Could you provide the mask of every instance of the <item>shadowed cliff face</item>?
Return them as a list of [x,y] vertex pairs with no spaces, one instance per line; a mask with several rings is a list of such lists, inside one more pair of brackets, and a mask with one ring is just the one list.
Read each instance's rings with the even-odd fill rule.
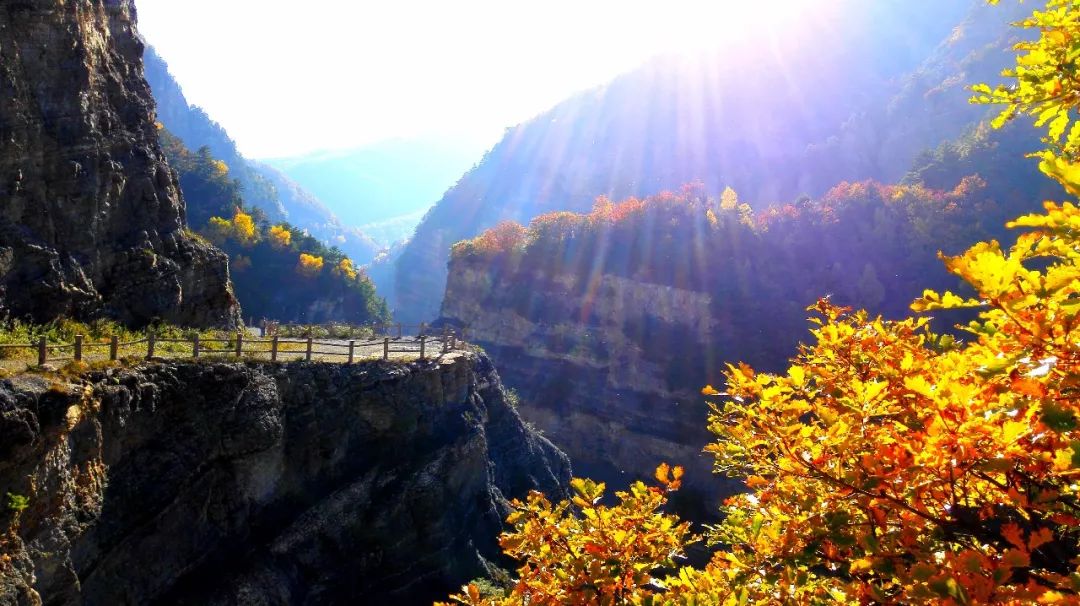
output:
[[169,364],[94,373],[83,383],[56,383],[29,375],[0,383],[0,491],[29,496],[29,507],[17,516],[0,512],[0,524],[15,531],[0,538],[0,554],[0,604],[414,604],[429,603],[500,562],[496,539],[508,510],[507,500],[537,488],[560,498],[569,479],[569,462],[547,441],[528,430],[504,399],[498,375],[486,357],[457,352],[432,361],[403,365],[375,363],[360,365]]
[[[705,380],[699,369],[723,367],[720,360],[708,357],[715,322],[710,294],[636,281],[605,274],[588,290],[584,288],[590,277],[569,275],[502,278],[465,260],[453,260],[442,310],[443,321],[467,326],[469,340],[481,344],[498,364],[507,385],[519,393],[521,415],[541,429],[572,460],[575,474],[622,486],[634,479],[647,479],[661,461],[686,466],[685,486],[672,500],[679,512],[699,520],[715,517],[722,498],[742,490],[742,483],[712,475],[712,456],[701,452],[713,436],[707,431],[708,407],[699,391]],[[630,328],[651,326],[647,335]]]
[[188,235],[184,229],[184,207],[175,178],[157,144],[152,96],[142,74],[142,46],[135,33],[135,10],[130,0],[21,0],[0,4],[0,311],[44,321],[60,316],[79,317],[109,316],[134,325],[157,319],[189,325],[235,325],[239,313],[231,290],[226,256],[215,248]]

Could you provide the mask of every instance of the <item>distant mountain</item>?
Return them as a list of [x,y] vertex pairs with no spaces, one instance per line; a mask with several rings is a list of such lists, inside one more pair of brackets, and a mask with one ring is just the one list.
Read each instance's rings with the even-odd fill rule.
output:
[[215,158],[222,160],[229,168],[230,176],[240,182],[245,203],[262,209],[271,221],[287,221],[332,246],[336,246],[358,263],[369,263],[381,247],[355,227],[348,227],[313,195],[272,167],[250,161],[242,156],[224,128],[212,119],[200,108],[189,104],[181,88],[169,71],[166,63],[151,46],[147,45],[144,55],[146,75],[157,104],[159,121],[189,148],[195,150],[205,146]]
[[661,57],[596,89],[576,95],[534,119],[508,130],[505,137],[433,207],[398,260],[394,279],[398,318],[410,322],[434,318],[442,298],[450,245],[508,218],[523,223],[540,214],[556,210],[588,211],[599,194],[615,199],[647,195],[700,180],[711,193],[732,185],[743,199],[759,205],[795,200],[800,195],[819,196],[838,182],[873,178],[890,183],[904,176],[917,152],[956,137],[987,114],[985,108],[966,106],[966,84],[987,75],[983,66],[1006,64],[992,55],[1010,47],[1012,9],[990,9],[981,1],[840,0],[842,19],[808,19],[803,30],[770,37],[767,30],[751,44],[693,56]]
[[250,162],[250,164],[272,183],[283,201],[287,201],[288,219],[290,223],[306,230],[313,236],[331,246],[336,246],[359,263],[368,264],[374,259],[378,252],[383,247],[361,229],[345,224],[317,198],[278,170],[262,163]]
[[264,162],[280,170],[324,201],[345,223],[356,225],[378,227],[381,243],[386,245],[409,236],[424,212],[472,166],[478,161],[489,145],[454,137],[427,136],[418,138],[390,140],[351,150],[317,153],[298,157],[269,159]]

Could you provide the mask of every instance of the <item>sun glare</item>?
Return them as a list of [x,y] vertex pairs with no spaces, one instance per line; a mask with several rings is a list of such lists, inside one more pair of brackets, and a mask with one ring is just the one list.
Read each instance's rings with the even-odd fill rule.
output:
[[[554,0],[541,6],[483,0],[442,3],[414,0],[386,3],[335,0],[232,2],[213,0],[139,0],[140,30],[165,58],[189,99],[225,125],[244,151],[256,157],[285,156],[314,150],[349,147],[384,139],[457,129],[454,135],[472,134],[492,144],[508,126],[524,121],[578,91],[600,85],[658,55],[696,51],[788,36],[809,19],[828,19],[826,7],[837,0],[775,0],[766,7],[743,0],[679,1]],[[190,31],[202,31],[204,44],[190,44]]]
[[666,28],[660,35],[663,52],[692,53],[719,47],[736,46],[765,37],[772,37],[796,31],[808,18],[821,19],[831,17],[831,1],[811,2],[804,0],[779,0],[766,4],[727,0],[708,2],[679,2],[665,3],[660,11],[666,14],[658,15],[640,11],[632,13],[634,17],[647,20],[634,28],[656,27],[660,23]]

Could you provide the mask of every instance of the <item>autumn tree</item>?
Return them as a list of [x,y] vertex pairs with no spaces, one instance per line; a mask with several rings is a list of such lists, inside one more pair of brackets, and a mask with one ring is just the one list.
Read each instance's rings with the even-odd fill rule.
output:
[[554,504],[539,492],[532,492],[525,501],[513,500],[513,511],[506,521],[514,527],[500,538],[500,544],[507,554],[524,560],[512,595],[501,599],[482,596],[475,585],[464,587],[463,593],[452,597],[457,602],[474,605],[548,604],[603,605],[635,603],[640,599],[656,595],[658,588],[650,572],[661,566],[673,567],[692,537],[688,524],[660,511],[669,493],[679,488],[683,469],[661,465],[654,474],[661,487],[649,487],[640,481],[632,484],[628,491],[615,493],[619,504],[611,506],[602,504],[606,485],[583,479],[574,479],[571,484],[574,495],[571,500]]
[[292,233],[284,226],[280,225],[276,225],[269,228],[268,234],[269,240],[272,246],[277,249],[285,249],[290,246],[292,239]]
[[313,277],[318,275],[322,271],[324,263],[323,257],[305,253],[301,253],[299,257],[296,269],[299,274],[308,277]]
[[338,263],[333,270],[334,275],[341,277],[347,280],[356,280],[359,274],[359,272],[351,260],[347,258],[343,258]]
[[[1015,47],[1018,52],[1015,66],[1004,71],[1002,75],[1011,82],[993,87],[982,83],[973,87],[976,103],[1004,105],[1003,110],[992,123],[996,129],[1020,114],[1036,118],[1036,126],[1045,128],[1044,142],[1048,148],[1031,155],[1039,158],[1042,171],[1062,184],[1071,195],[1080,195],[1080,124],[1076,120],[1076,110],[1080,105],[1080,84],[1077,79],[1077,41],[1080,36],[1080,3],[1076,0],[1047,0],[1045,10],[1037,11],[1016,25],[1021,28],[1038,32],[1039,36],[1033,40],[1020,42]],[[999,0],[988,0],[990,4],[997,4]]]
[[232,235],[233,231],[232,223],[227,219],[215,216],[210,218],[208,224],[203,232],[210,241],[220,246]]
[[733,211],[738,207],[739,201],[736,192],[730,187],[726,187],[721,194],[719,204],[719,209],[723,211]]

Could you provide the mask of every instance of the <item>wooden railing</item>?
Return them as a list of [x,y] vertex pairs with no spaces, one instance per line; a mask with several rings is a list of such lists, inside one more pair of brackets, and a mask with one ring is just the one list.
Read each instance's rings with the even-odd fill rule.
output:
[[49,343],[45,337],[39,337],[35,344],[0,344],[0,358],[5,358],[4,351],[28,350],[36,353],[38,366],[61,361],[117,360],[134,356],[148,359],[197,359],[211,357],[266,359],[272,362],[296,360],[338,361],[350,364],[360,360],[380,359],[384,360],[417,357],[421,360],[437,355],[467,348],[461,331],[448,328],[434,330],[425,326],[417,336],[402,336],[362,339],[315,338],[310,332],[306,337],[283,337],[276,334],[266,337],[255,337],[240,330],[227,338],[206,338],[195,334],[187,338],[159,338],[152,333],[141,339],[121,343],[116,335],[105,341],[89,341],[82,335],[75,335],[73,343]]
[[[327,323],[310,325],[304,324],[269,322],[264,321],[254,325],[262,337],[278,335],[283,336],[309,336],[313,334],[325,336],[332,338],[345,339],[353,338],[359,335],[374,335],[399,339],[412,335],[416,337],[441,335],[443,328],[434,328],[428,323],[413,324],[391,323],[368,325],[358,325]],[[453,329],[457,334],[460,340],[464,340],[465,328]]]

